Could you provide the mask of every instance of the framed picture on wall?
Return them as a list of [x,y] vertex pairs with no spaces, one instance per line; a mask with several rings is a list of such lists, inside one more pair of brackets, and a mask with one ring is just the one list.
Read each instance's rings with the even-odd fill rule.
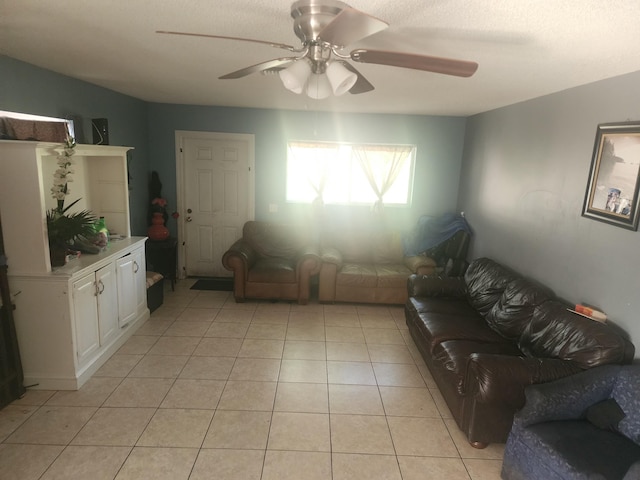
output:
[[628,229],[638,230],[639,208],[640,166],[640,123],[634,123],[598,124],[582,216],[597,220]]

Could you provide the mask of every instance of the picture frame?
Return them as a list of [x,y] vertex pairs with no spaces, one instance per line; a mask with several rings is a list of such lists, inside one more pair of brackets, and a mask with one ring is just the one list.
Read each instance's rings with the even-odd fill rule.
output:
[[585,197],[582,216],[631,230],[637,231],[638,227],[640,196],[640,123],[635,122],[601,124],[597,126],[589,177]]

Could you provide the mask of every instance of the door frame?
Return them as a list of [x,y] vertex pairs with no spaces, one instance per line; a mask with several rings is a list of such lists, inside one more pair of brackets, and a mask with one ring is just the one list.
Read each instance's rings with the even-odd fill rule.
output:
[[255,220],[255,134],[227,133],[200,131],[191,131],[175,130],[176,179],[177,209],[180,216],[177,222],[178,241],[177,258],[178,278],[182,279],[186,278],[186,258],[185,227],[184,218],[186,218],[185,205],[186,180],[185,175],[186,166],[183,153],[183,143],[186,138],[209,140],[216,140],[243,141],[247,143],[248,149],[248,163],[249,169],[247,181],[248,220]]

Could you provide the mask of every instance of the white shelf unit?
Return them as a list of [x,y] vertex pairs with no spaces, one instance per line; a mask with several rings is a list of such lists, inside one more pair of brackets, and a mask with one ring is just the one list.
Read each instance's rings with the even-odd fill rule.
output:
[[61,267],[51,269],[46,226],[46,211],[57,204],[50,194],[58,154],[63,148],[62,144],[34,142],[0,141],[0,211],[3,227],[5,249],[9,267],[9,283],[15,298],[15,321],[26,386],[43,389],[78,389],[133,333],[150,316],[146,301],[144,248],[146,237],[130,237],[127,156],[128,147],[78,145],[74,156],[75,172],[67,202],[82,199],[73,209],[90,209],[98,216],[103,216],[110,231],[122,235],[124,239],[111,242],[105,250],[96,255],[84,254]]

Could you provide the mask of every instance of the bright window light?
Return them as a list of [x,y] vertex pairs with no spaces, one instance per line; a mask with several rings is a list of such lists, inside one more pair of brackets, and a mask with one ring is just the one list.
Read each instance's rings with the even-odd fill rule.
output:
[[[372,205],[378,201],[378,196],[372,185],[372,181],[380,192],[384,191],[385,181],[387,189],[382,196],[383,205],[410,206],[411,200],[416,146],[398,145],[362,145],[321,142],[288,142],[286,199],[290,202],[303,203],[310,203],[320,197],[325,204],[356,205]],[[366,170],[363,166],[363,162],[369,166]]]

